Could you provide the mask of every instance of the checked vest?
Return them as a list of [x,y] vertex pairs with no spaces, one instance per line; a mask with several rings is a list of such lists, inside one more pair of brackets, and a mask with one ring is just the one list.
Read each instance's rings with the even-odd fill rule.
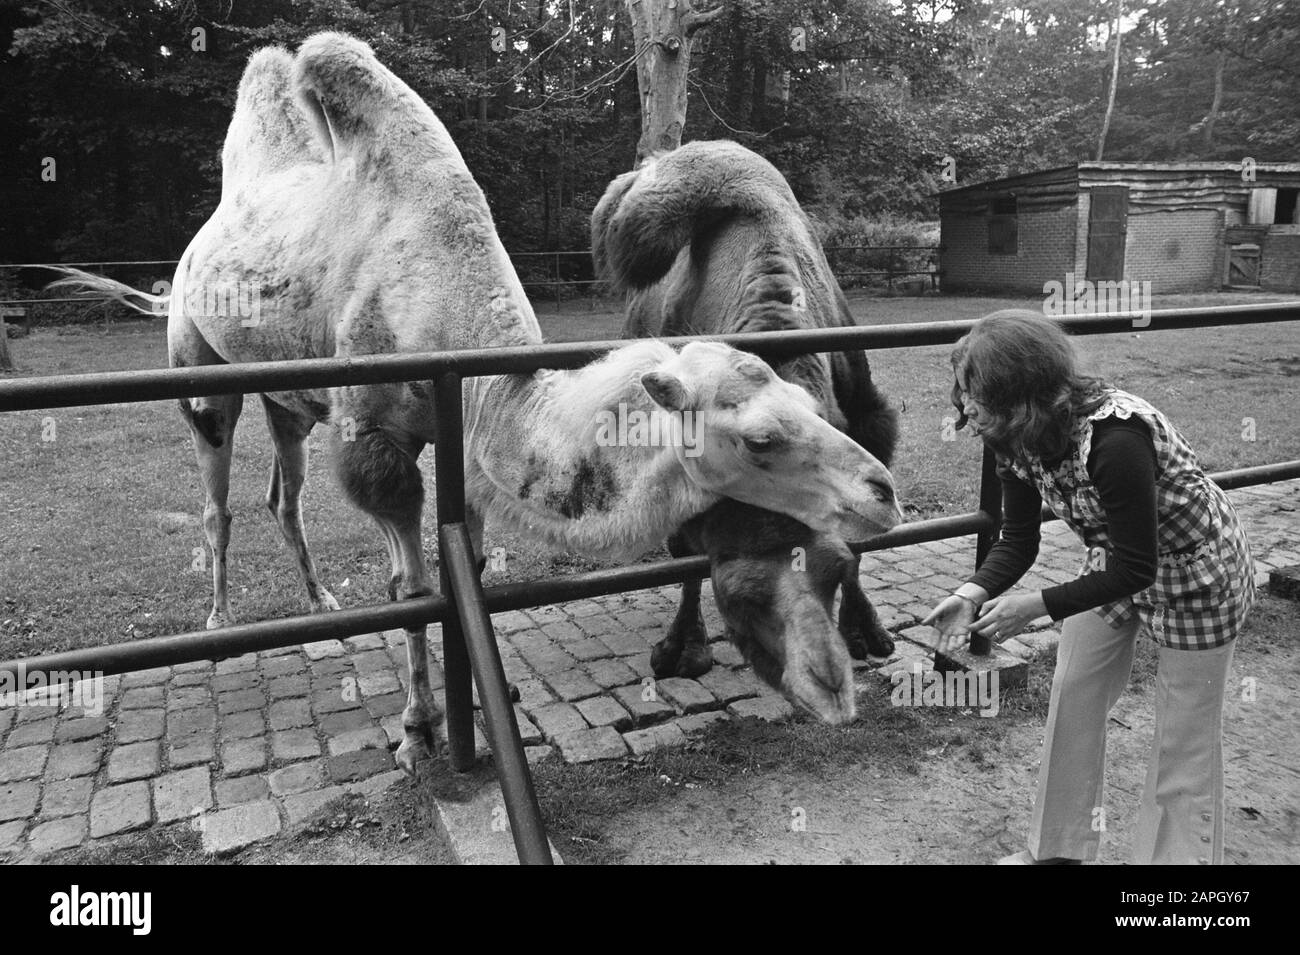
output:
[[1177,649],[1210,649],[1234,640],[1256,600],[1254,565],[1249,544],[1235,510],[1225,493],[1204,475],[1190,446],[1162,413],[1142,399],[1119,390],[1107,390],[1103,403],[1094,411],[1077,419],[1066,454],[1055,471],[1050,471],[1036,458],[1004,462],[1022,481],[1037,488],[1047,506],[1079,536],[1090,550],[1080,574],[1102,569],[1110,553],[1106,516],[1086,468],[1093,432],[1093,422],[1112,416],[1124,419],[1136,416],[1150,428],[1156,455],[1156,492],[1158,516],[1158,564],[1156,580],[1148,589],[1096,609],[1112,627],[1131,621],[1136,614],[1158,644]]

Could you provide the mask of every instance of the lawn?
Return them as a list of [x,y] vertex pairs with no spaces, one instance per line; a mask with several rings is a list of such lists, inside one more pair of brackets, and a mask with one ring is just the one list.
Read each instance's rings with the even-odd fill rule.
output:
[[[201,627],[209,609],[210,577],[199,515],[204,500],[186,429],[171,401],[0,414],[0,659],[186,631]],[[1151,331],[1078,339],[1080,351],[1094,371],[1154,402],[1184,431],[1210,471],[1300,457],[1300,323],[1178,331]],[[872,362],[875,378],[904,412],[895,473],[910,516],[925,517],[970,510],[977,497],[979,444],[963,435],[944,441],[951,376],[945,346],[875,352]],[[231,598],[239,620],[265,619],[304,612],[306,603],[293,564],[263,504],[271,452],[259,401],[250,399],[237,437],[230,503],[235,518],[230,556]],[[304,501],[307,531],[324,580],[345,607],[381,600],[389,575],[384,547],[368,520],[344,502],[322,453],[313,454]],[[166,364],[164,328],[157,320],[37,331],[12,345],[19,375],[34,376],[160,367]],[[858,319],[875,323],[969,319],[1009,306],[1034,307],[1028,300],[925,296],[919,298],[854,296],[850,302]],[[538,307],[545,334],[554,341],[617,337],[621,321],[609,303],[579,301],[558,311],[549,303]],[[556,574],[595,566],[578,558],[540,554],[526,542],[489,526],[489,545],[506,547],[506,572],[489,572],[489,583]],[[1263,295],[1158,297],[1154,307],[1264,301]],[[1254,440],[1243,439],[1246,419],[1253,420]]]

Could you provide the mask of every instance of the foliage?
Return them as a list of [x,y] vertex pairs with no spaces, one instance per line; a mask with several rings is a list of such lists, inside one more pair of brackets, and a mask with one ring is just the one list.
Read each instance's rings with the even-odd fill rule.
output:
[[[6,214],[0,218],[0,260],[176,258],[219,198],[219,153],[240,73],[250,51],[268,43],[294,46],[316,29],[342,29],[364,38],[442,117],[487,196],[500,232],[511,252],[586,248],[588,213],[611,178],[631,166],[640,124],[631,32],[623,0],[541,0],[528,4],[483,0],[62,0],[0,6],[0,181]],[[934,219],[944,159],[955,160],[959,184],[1093,158],[1105,106],[1116,0],[721,0],[726,13],[696,36],[685,139],[733,138],[764,154],[787,175],[797,195],[834,235],[867,235],[856,220]],[[1124,12],[1118,101],[1106,148],[1106,158],[1292,160],[1300,131],[1299,23],[1280,0],[1157,0]],[[41,178],[46,158],[57,163],[54,182]],[[492,49],[495,27],[505,29],[505,50]],[[566,263],[569,279],[590,277]],[[547,274],[542,259],[522,267]]]

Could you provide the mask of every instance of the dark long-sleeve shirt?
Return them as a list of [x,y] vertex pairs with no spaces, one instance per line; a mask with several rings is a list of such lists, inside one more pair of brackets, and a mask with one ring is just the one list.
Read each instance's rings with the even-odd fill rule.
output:
[[[1064,584],[1045,589],[1042,596],[1048,613],[1057,620],[1130,596],[1150,586],[1155,578],[1158,556],[1156,490],[1156,455],[1150,432],[1142,420],[1110,417],[1094,422],[1092,443],[1086,466],[1104,511],[1110,544],[1105,567]],[[1037,488],[1020,480],[1010,469],[1000,469],[1004,514],[1001,537],[970,581],[986,589],[991,597],[1001,594],[1023,576],[1034,563],[1039,549],[1042,500]]]

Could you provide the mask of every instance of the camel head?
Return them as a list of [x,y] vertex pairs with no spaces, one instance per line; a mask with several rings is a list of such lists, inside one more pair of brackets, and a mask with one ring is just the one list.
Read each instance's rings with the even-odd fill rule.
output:
[[832,725],[855,719],[855,688],[850,656],[833,615],[833,599],[837,588],[858,566],[848,548],[838,539],[817,533],[785,516],[725,500],[687,524],[682,531],[696,549],[709,553],[715,601],[726,624],[728,637],[741,651],[757,675],[796,705]]
[[875,457],[819,416],[817,402],[801,387],[781,380],[763,360],[718,343],[692,342],[659,368],[642,376],[642,383],[655,403],[669,412],[682,413],[683,439],[676,449],[680,463],[692,481],[709,492],[791,516],[809,527],[845,540],[862,540],[890,529],[903,521],[891,474]]

